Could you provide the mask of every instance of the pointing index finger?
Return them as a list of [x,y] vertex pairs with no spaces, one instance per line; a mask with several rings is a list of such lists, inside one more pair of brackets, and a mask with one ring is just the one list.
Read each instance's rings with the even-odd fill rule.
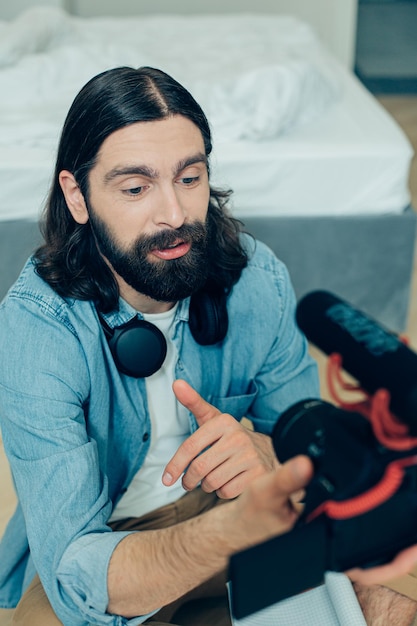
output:
[[173,390],[176,397],[180,403],[192,412],[197,421],[200,426],[214,417],[222,413],[215,407],[203,399],[198,392],[191,387],[185,380],[176,380],[173,384]]
[[[178,449],[174,455],[166,465],[162,480],[163,484],[167,486],[172,485],[186,469],[191,462],[211,443],[202,438],[196,432],[186,440]],[[192,412],[200,427],[214,417],[221,414],[219,410],[206,401],[184,380],[176,380],[173,384],[173,390],[177,400]]]

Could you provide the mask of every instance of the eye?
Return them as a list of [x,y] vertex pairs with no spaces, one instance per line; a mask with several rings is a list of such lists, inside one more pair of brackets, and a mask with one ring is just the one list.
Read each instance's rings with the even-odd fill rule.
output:
[[137,196],[144,192],[145,187],[143,186],[139,186],[137,187],[131,188],[123,190],[124,193],[131,196]]
[[187,186],[190,186],[198,182],[200,178],[199,176],[194,176],[196,177],[183,177],[180,179],[183,184]]

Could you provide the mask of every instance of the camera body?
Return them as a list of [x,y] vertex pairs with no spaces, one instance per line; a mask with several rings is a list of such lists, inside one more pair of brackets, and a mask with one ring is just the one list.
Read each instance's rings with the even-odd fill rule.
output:
[[326,551],[326,571],[345,571],[353,567],[369,567],[389,561],[402,549],[417,542],[417,447],[398,450],[388,449],[376,438],[371,423],[361,413],[345,410],[320,400],[305,400],[294,405],[283,414],[274,429],[272,438],[277,457],[283,462],[298,454],[304,454],[310,457],[314,465],[314,476],[306,491],[303,511],[298,523],[299,528],[320,516],[324,516],[328,545]]
[[299,454],[308,455],[314,463],[314,477],[306,488],[302,513],[294,530],[232,556],[230,562],[231,598],[233,615],[239,619],[296,594],[322,584],[327,571],[342,572],[354,567],[369,567],[388,562],[402,549],[417,542],[417,448],[397,451],[387,448],[379,442],[368,419],[358,412],[349,411],[317,399],[308,399],[295,404],[280,416],[272,435],[274,449],[279,460],[283,462]]

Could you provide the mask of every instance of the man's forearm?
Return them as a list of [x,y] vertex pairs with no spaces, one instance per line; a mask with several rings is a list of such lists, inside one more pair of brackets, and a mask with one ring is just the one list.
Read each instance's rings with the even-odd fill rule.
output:
[[111,559],[108,572],[109,612],[127,617],[148,613],[168,604],[227,567],[230,547],[225,545],[224,534],[219,508],[175,526],[159,530],[143,531],[129,535],[118,545]]
[[366,586],[354,583],[354,588],[363,612],[366,622],[368,626],[414,626],[414,621],[417,614],[417,602],[409,598],[383,586],[376,585],[370,586]]

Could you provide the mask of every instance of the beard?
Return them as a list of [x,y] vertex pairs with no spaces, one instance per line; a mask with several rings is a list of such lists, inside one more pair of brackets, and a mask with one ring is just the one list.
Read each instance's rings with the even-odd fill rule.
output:
[[[175,302],[190,296],[202,288],[207,280],[209,268],[209,253],[211,234],[207,222],[196,221],[190,224],[185,224],[174,230],[165,230],[153,235],[143,235],[138,237],[136,241],[127,248],[123,248],[116,240],[114,235],[102,219],[88,205],[89,222],[99,251],[119,276],[129,285],[138,292],[160,302]],[[175,244],[179,239],[183,242],[191,244],[191,248],[184,256],[169,260],[158,259],[154,257],[151,262],[148,257],[152,250],[165,249]]]

